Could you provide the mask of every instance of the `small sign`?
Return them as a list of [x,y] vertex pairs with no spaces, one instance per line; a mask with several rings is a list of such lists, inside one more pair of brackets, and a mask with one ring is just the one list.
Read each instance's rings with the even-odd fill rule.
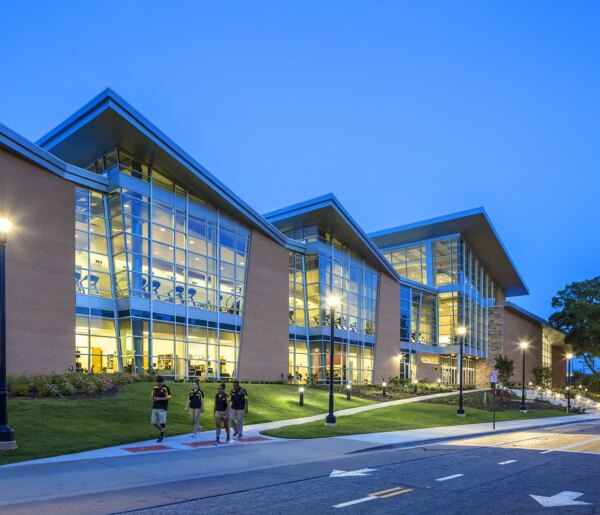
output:
[[491,372],[490,375],[490,382],[493,383],[497,383],[497,373],[495,372]]
[[421,363],[426,364],[433,364],[437,365],[439,364],[439,360],[438,356],[426,355],[422,355],[421,358]]

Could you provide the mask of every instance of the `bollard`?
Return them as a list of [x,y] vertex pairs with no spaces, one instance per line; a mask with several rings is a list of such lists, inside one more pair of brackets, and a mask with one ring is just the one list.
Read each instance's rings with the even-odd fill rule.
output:
[[299,406],[304,406],[304,387],[300,387],[299,390]]
[[382,384],[382,395],[385,396],[387,395],[387,383],[384,381]]
[[352,400],[351,399],[351,384],[347,384],[346,389],[346,396],[348,401]]

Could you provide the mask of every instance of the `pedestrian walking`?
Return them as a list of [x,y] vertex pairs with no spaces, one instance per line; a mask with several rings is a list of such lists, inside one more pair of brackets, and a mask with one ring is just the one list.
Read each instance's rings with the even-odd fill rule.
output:
[[235,380],[233,384],[233,388],[230,394],[231,404],[230,417],[231,423],[234,433],[233,435],[234,439],[241,440],[243,437],[243,423],[244,415],[248,413],[248,398],[246,390],[240,386],[239,381]]
[[153,388],[151,394],[151,398],[153,402],[151,418],[151,424],[159,430],[160,432],[157,442],[162,442],[167,433],[167,426],[166,428],[168,403],[171,398],[171,390],[165,385],[163,376],[156,376],[156,384]]
[[200,419],[201,415],[204,411],[204,393],[200,388],[198,381],[193,381],[192,388],[188,395],[188,400],[184,409],[189,413],[194,429],[191,436],[195,437],[197,433],[201,431]]
[[216,429],[216,439],[213,445],[218,445],[220,442],[221,427],[225,427],[227,437],[225,442],[230,443],[229,413],[229,398],[225,391],[225,384],[221,383],[217,389],[217,393],[215,397],[214,408],[214,414]]

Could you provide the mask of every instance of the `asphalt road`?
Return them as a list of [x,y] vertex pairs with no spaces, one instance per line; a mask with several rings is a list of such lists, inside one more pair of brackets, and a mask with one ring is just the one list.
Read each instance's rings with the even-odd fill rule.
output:
[[[160,506],[134,512],[151,515],[213,513],[247,514],[308,513],[364,513],[457,514],[470,513],[497,514],[520,513],[600,513],[600,424],[577,424],[549,429],[503,434],[405,450],[399,449],[362,452],[345,458],[311,464],[305,475],[313,477],[297,481],[297,472],[284,467],[257,473],[247,473],[194,483],[172,485],[174,491],[181,488],[199,492],[197,500]],[[546,507],[530,496],[552,497],[563,492],[568,492],[545,502],[558,503],[564,498],[566,503],[578,502],[587,504]],[[365,468],[376,469],[363,476],[328,477],[333,470],[351,471]]]

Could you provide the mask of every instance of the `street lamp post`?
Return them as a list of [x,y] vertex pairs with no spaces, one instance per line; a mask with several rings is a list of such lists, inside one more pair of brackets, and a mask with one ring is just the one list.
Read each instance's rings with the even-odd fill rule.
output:
[[403,375],[402,372],[402,367],[404,359],[404,355],[401,353],[400,352],[397,356],[399,363],[399,374],[398,378],[401,379]]
[[525,399],[526,401],[525,384],[525,352],[528,347],[528,342],[522,340],[519,344],[522,350],[522,400],[520,409],[521,413],[527,413],[527,409]]
[[339,304],[339,298],[334,295],[330,295],[327,299],[327,306],[329,309],[330,321],[330,346],[329,369],[329,412],[326,418],[326,426],[332,427],[336,425],[336,418],[334,414],[334,384],[333,380],[334,362],[334,330],[335,312],[336,308]]
[[571,366],[573,355],[571,352],[566,355],[567,359],[567,379],[566,383],[567,399],[567,413],[571,412],[571,391],[570,393],[571,387]]
[[463,341],[466,334],[466,327],[462,326],[457,328],[457,334],[460,340],[459,365],[458,369],[459,377],[459,405],[457,411],[457,416],[461,417],[465,417],[465,413],[463,407]]
[[6,269],[5,253],[8,234],[13,226],[10,221],[0,217],[0,450],[16,449],[16,443],[13,430],[8,425],[8,395],[6,377],[7,373],[6,360],[6,291],[5,285]]

